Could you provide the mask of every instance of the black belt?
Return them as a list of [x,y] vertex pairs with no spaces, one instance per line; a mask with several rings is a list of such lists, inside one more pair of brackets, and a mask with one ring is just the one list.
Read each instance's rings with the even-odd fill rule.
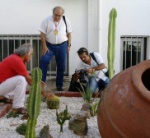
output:
[[52,44],[48,42],[46,43],[48,43],[52,46],[59,46],[65,43],[67,41],[65,41],[59,44]]

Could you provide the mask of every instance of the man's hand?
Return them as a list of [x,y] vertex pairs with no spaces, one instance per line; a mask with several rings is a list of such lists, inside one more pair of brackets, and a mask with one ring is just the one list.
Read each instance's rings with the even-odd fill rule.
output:
[[89,69],[87,69],[87,73],[94,73],[95,71],[95,69],[91,68]]
[[72,81],[76,81],[75,82],[79,79],[80,75],[79,72],[75,72],[72,76]]
[[41,85],[43,89],[44,87],[45,85],[46,87],[46,83],[42,81],[41,80]]
[[54,94],[46,92],[42,90],[41,92],[44,97],[48,98],[49,97],[53,97],[54,95]]
[[69,53],[71,47],[69,45],[67,52]]
[[46,47],[48,46],[43,46],[42,51],[42,55],[45,55],[47,51],[48,51],[50,50]]

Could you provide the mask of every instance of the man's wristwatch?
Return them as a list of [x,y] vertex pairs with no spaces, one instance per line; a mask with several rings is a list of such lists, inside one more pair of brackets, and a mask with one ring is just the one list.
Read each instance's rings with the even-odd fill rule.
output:
[[70,45],[67,46],[70,47],[71,47],[71,43]]

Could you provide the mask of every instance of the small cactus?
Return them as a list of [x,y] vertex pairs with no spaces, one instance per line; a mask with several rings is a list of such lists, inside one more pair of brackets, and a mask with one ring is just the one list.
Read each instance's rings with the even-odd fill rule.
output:
[[14,118],[19,117],[19,114],[13,111],[9,112],[9,114],[5,117],[9,118],[13,117]]
[[54,95],[53,96],[47,97],[46,101],[47,103],[47,107],[50,109],[58,109],[60,104],[60,100],[58,96]]
[[59,116],[58,111],[57,113],[57,109],[56,111],[57,121],[60,126],[60,132],[63,132],[63,126],[66,120],[68,120],[68,109],[66,104],[66,109],[63,111],[62,116]]
[[25,135],[26,131],[27,124],[23,123],[19,125],[16,129],[17,132],[21,135]]
[[[64,117],[64,111],[63,111],[59,113],[58,116],[59,118],[63,119]],[[69,120],[71,118],[71,114],[67,112],[66,120]]]

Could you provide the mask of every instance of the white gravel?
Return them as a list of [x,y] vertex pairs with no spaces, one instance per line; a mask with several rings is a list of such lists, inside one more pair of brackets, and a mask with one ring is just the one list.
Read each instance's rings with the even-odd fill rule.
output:
[[[63,132],[60,133],[60,127],[56,120],[56,110],[54,109],[48,109],[46,104],[47,103],[43,102],[41,104],[41,112],[38,118],[36,126],[36,135],[38,136],[40,131],[45,125],[49,125],[50,130],[49,131],[50,135],[54,138],[81,138],[81,137],[73,133],[73,131],[69,130],[68,127],[68,121],[66,121],[63,127]],[[21,114],[19,117],[15,118],[6,118],[6,115],[0,119],[0,138],[23,138],[25,137],[17,133],[15,129],[21,124],[24,123],[26,123],[27,120],[21,120]],[[74,114],[80,110],[84,102],[82,98],[77,98],[73,97],[69,98],[65,97],[60,97],[60,108],[58,109],[58,113],[64,110],[67,104],[68,108],[68,112],[71,112],[69,113]],[[99,138],[101,137],[99,131],[97,123],[97,116],[93,117],[89,118],[91,119],[87,119],[88,127],[88,132],[86,136],[83,137],[86,138]]]

